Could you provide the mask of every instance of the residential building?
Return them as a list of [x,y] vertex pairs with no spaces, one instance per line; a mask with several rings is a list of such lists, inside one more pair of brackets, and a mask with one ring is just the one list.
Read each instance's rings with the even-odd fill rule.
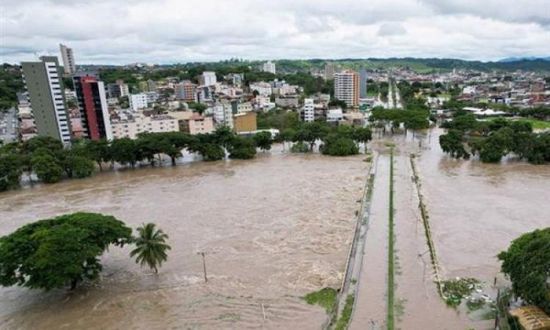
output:
[[342,109],[338,108],[339,109],[329,109],[327,112],[326,117],[326,121],[329,122],[338,122],[344,119]]
[[60,50],[63,64],[64,68],[64,72],[66,75],[70,75],[75,73],[76,72],[76,68],[74,56],[72,48],[67,47],[66,45],[60,44]]
[[153,91],[151,92],[145,92],[144,94],[146,95],[147,99],[147,104],[152,104],[157,102],[160,96],[158,92]]
[[275,99],[275,104],[280,107],[287,108],[297,108],[299,105],[299,96],[297,95],[280,95],[282,96],[277,96]]
[[129,94],[129,88],[127,84],[125,84],[123,80],[115,80],[117,81],[113,84],[108,84],[108,97],[111,98],[118,98],[122,97],[130,95]]
[[40,58],[41,62],[25,62],[21,63],[24,79],[37,129],[38,135],[45,136],[49,136],[59,140],[66,144],[70,144],[71,134],[69,119],[63,89],[62,72],[59,66],[58,58],[53,56],[45,56]]
[[80,120],[82,125],[84,136],[94,140],[98,140],[103,139],[112,140],[113,136],[112,131],[106,98],[105,87],[103,82],[98,80],[97,76],[92,73],[76,73],[73,77],[73,83],[76,95],[77,102],[80,112]]
[[304,101],[304,105],[302,109],[301,116],[302,120],[305,122],[312,122],[314,121],[315,109],[314,100],[310,98],[306,98]]
[[235,73],[231,73],[225,77],[226,80],[230,80],[233,86],[241,86],[244,80],[244,74],[240,73],[241,74]]
[[117,139],[127,137],[133,139],[137,138],[137,135],[141,133],[150,133],[173,132],[179,131],[178,120],[167,115],[150,116],[146,116],[142,114],[138,114],[124,120],[112,121],[113,138]]
[[150,92],[155,92],[157,88],[157,85],[155,81],[150,79],[148,80],[147,81],[147,90]]
[[356,72],[349,70],[348,70],[334,74],[334,80],[335,98],[339,100],[344,101],[348,107],[355,107],[359,105],[359,76]]
[[260,82],[250,83],[249,87],[251,92],[257,91],[255,92],[257,92],[259,96],[268,97],[272,94],[272,88],[271,84],[261,81],[263,82]]
[[212,110],[214,117],[215,123],[219,126],[224,125],[233,128],[233,117],[232,108],[230,104],[228,103],[217,103],[219,104],[215,104],[212,108]]
[[257,130],[257,114],[254,112],[243,113],[234,115],[233,120],[233,128],[236,133],[252,132]]
[[275,63],[274,63],[270,61],[266,61],[262,66],[262,71],[267,72],[269,72],[273,74],[276,74],[276,67]]
[[143,93],[139,93],[141,94],[131,94],[129,97],[129,104],[130,108],[134,111],[137,111],[144,108],[147,108],[148,104],[147,94]]
[[212,117],[208,117],[202,116],[194,112],[190,118],[183,121],[182,126],[180,126],[180,130],[181,130],[192,135],[200,134],[204,134],[211,133],[215,131],[213,119]]
[[177,84],[176,83],[174,87],[176,99],[182,100],[186,102],[197,102],[197,86],[191,82],[189,81],[184,81],[182,82]]
[[215,72],[209,71],[204,71],[200,77],[199,76],[199,81],[201,85],[207,86],[211,86],[216,84],[217,82],[217,80]]
[[363,99],[367,98],[367,81],[368,77],[367,76],[367,72],[365,68],[362,68],[359,73],[359,77],[360,81],[359,85],[360,91],[360,98]]

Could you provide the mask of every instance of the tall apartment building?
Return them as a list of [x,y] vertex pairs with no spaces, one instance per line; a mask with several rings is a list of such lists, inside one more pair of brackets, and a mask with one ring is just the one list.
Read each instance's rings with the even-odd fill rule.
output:
[[266,72],[270,72],[271,73],[276,74],[276,67],[275,63],[274,63],[270,61],[266,61],[262,66],[262,71]]
[[197,90],[196,85],[189,81],[184,81],[174,86],[175,91],[175,95],[177,99],[182,100],[186,102],[197,102]]
[[97,76],[92,73],[76,73],[73,77],[73,82],[77,100],[81,115],[81,121],[85,136],[93,140],[98,140],[103,139],[112,140],[113,136],[106,98],[104,82],[98,80]]
[[60,50],[64,67],[64,73],[68,75],[74,74],[76,72],[76,68],[75,61],[72,48],[67,47],[66,45],[60,44]]
[[359,91],[360,89],[359,76],[356,72],[349,70],[348,70],[334,74],[334,80],[335,98],[345,102],[348,107],[354,107],[358,106],[359,102]]
[[314,100],[310,98],[306,98],[304,101],[304,105],[302,109],[301,117],[304,122],[314,122],[315,112]]
[[62,72],[59,66],[58,58],[54,56],[42,56],[39,62],[22,62],[23,77],[29,97],[30,103],[39,136],[49,136],[59,140],[68,145],[71,139],[71,129],[69,123],[69,119],[63,89]]
[[367,98],[367,81],[368,77],[367,76],[367,72],[365,68],[362,68],[360,71],[359,75],[360,79],[360,98],[363,99]]
[[201,85],[207,86],[211,86],[216,84],[217,80],[215,72],[208,71],[204,71],[200,77],[199,76],[199,81]]

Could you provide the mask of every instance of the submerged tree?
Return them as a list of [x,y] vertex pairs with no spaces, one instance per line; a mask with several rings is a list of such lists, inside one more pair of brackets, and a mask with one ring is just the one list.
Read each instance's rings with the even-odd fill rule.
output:
[[149,223],[137,228],[138,233],[138,237],[134,239],[136,245],[135,249],[131,251],[130,256],[132,257],[136,256],[136,263],[138,263],[142,266],[146,265],[158,273],[158,269],[167,258],[167,251],[171,249],[171,248],[166,242],[169,236],[160,229],[156,229],[154,223]]
[[131,240],[131,230],[122,222],[111,216],[92,213],[75,213],[38,221],[25,225],[9,235],[0,238],[0,285],[6,286],[17,285],[48,290],[69,285],[73,290],[81,280],[97,278],[102,268],[99,257],[111,244],[122,246]]

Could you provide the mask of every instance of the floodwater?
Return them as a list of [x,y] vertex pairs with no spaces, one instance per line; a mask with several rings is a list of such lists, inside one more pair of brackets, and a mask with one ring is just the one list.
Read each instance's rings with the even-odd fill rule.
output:
[[[319,329],[326,320],[326,314],[321,307],[307,305],[301,298],[304,294],[327,286],[338,287],[342,278],[348,249],[355,226],[355,216],[367,174],[367,166],[362,157],[332,158],[316,155],[291,155],[275,153],[260,154],[255,160],[206,163],[200,162],[177,167],[147,168],[102,173],[88,179],[66,181],[53,185],[40,185],[0,195],[0,235],[8,234],[25,223],[69,212],[84,211],[112,214],[134,228],[145,222],[154,222],[169,234],[172,248],[168,260],[157,275],[139,267],[128,256],[130,248],[112,248],[102,257],[104,269],[100,281],[81,286],[74,291],[56,290],[46,293],[18,287],[0,288],[0,329],[192,329],[247,328]],[[202,262],[198,252],[206,252],[208,283],[204,284]]]
[[488,286],[493,284],[495,276],[499,278],[500,263],[496,256],[501,251],[507,249],[511,241],[524,233],[550,226],[550,165],[533,165],[513,159],[504,160],[502,164],[484,164],[476,159],[466,161],[453,159],[443,154],[439,146],[438,137],[443,131],[436,128],[427,140],[417,162],[422,182],[422,189],[428,209],[435,243],[444,277],[468,276],[477,278],[486,282]]

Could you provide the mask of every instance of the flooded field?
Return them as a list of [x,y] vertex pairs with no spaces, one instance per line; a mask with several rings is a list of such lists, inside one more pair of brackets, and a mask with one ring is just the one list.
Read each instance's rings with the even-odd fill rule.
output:
[[461,161],[454,160],[441,153],[438,142],[439,130],[434,130],[430,139],[424,144],[428,147],[423,150],[417,161],[422,181],[422,189],[429,212],[435,243],[442,268],[444,277],[471,276],[492,284],[495,276],[499,276],[500,264],[496,257],[499,252],[507,248],[512,240],[522,234],[536,229],[550,226],[550,165],[534,165],[510,159],[503,164],[483,164],[479,160]]
[[[129,248],[111,248],[103,258],[104,270],[100,280],[71,292],[60,290],[45,293],[17,287],[0,288],[0,329],[130,329],[175,328],[179,329],[256,328],[319,329],[326,319],[324,309],[305,304],[300,297],[309,292],[327,286],[338,287],[342,277],[346,256],[355,225],[355,213],[365,183],[367,164],[362,161],[363,157],[331,158],[315,155],[264,154],[254,160],[194,164],[158,169],[144,168],[133,171],[106,172],[89,179],[73,180],[0,194],[0,235],[8,234],[24,223],[69,212],[84,211],[112,214],[133,227],[152,220],[169,234],[172,248],[168,261],[156,276],[146,269],[141,269],[128,256]],[[204,283],[201,259],[197,252],[206,252],[208,283]]]

